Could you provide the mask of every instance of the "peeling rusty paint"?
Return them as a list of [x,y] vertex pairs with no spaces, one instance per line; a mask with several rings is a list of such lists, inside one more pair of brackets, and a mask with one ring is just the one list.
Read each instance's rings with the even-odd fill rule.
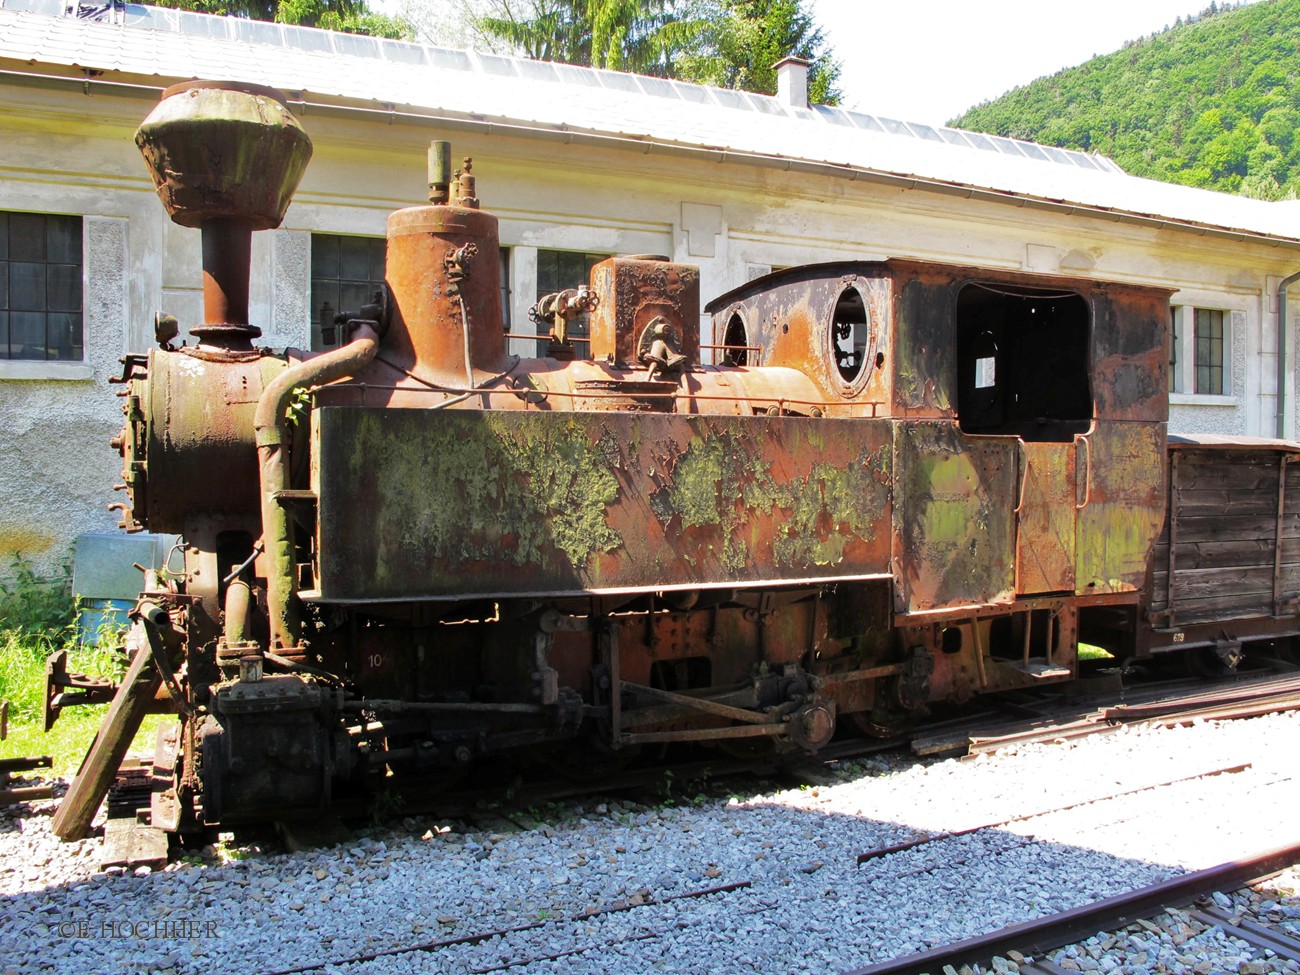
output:
[[899,610],[918,611],[948,606],[1009,599],[1014,587],[1014,499],[1016,463],[1016,440],[962,437],[954,423],[920,422],[899,427],[895,448],[897,533],[895,571],[899,581]]
[[320,590],[326,599],[429,598],[538,592],[576,592],[642,587],[667,588],[765,580],[878,576],[888,572],[890,431],[888,423],[797,418],[393,410],[330,409],[317,410]]

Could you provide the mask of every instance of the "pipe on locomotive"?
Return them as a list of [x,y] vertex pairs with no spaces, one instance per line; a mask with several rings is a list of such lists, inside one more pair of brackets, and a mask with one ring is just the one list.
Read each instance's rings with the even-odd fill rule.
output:
[[378,323],[356,320],[352,339],[347,345],[294,365],[278,375],[261,394],[254,417],[254,426],[259,462],[263,539],[269,564],[266,572],[268,613],[271,629],[271,645],[287,649],[298,646],[301,630],[301,612],[294,594],[294,546],[290,516],[277,495],[290,486],[288,465],[285,458],[286,445],[291,438],[287,427],[286,412],[296,390],[320,385],[350,376],[374,359],[379,347]]

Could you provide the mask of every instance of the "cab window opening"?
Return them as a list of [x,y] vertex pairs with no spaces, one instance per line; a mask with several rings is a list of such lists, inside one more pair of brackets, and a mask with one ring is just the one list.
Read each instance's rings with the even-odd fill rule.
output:
[[1088,430],[1093,419],[1089,361],[1090,310],[1087,301],[1077,293],[971,283],[962,288],[957,298],[956,323],[958,354],[957,414],[960,427],[965,433],[1018,436],[1027,441],[1067,441]]
[[724,335],[723,344],[728,347],[724,352],[723,359],[724,364],[732,366],[748,366],[748,348],[749,344],[747,331],[743,320],[739,312],[733,312],[728,322]]

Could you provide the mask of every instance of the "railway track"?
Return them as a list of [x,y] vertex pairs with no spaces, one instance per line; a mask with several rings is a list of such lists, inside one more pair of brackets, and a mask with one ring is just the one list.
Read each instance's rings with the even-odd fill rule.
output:
[[[533,971],[533,965],[647,947],[709,924],[711,915],[694,910],[691,901],[745,897],[745,903],[732,906],[733,914],[780,916],[780,899],[763,898],[762,881],[757,877],[658,898],[649,893],[567,916],[365,953],[337,956],[328,961],[265,973],[269,975],[301,975],[325,969],[376,971],[367,964],[418,953],[431,956],[472,945],[491,946],[483,955],[497,960],[468,965],[464,971],[483,973],[511,970]],[[1253,855],[1183,874],[1090,904],[907,957],[851,971],[848,975],[951,975],[975,964],[988,966],[995,955],[1037,959],[1017,966],[1022,975],[1074,975],[1071,971],[1039,957],[1046,951],[1107,928],[1119,928],[1169,908],[1185,906],[1213,892],[1248,885],[1300,860],[1300,840]],[[1204,768],[1182,775],[1137,782],[1122,788],[1079,795],[1068,802],[1031,809],[857,853],[856,866],[900,861],[860,879],[840,873],[838,882],[842,887],[882,885],[893,887],[950,870],[979,867],[972,861],[994,848],[995,856],[986,869],[997,870],[996,859],[1029,848],[1053,845],[1052,829],[1040,843],[1035,821],[1085,811],[1092,831],[1102,833],[1168,808],[1188,809],[1188,793],[1206,779],[1226,779],[1256,770],[1250,762]],[[1192,915],[1203,924],[1229,925],[1234,936],[1284,958],[1300,957],[1300,942],[1225,914],[1209,903],[1200,905]],[[986,848],[944,850],[916,863],[914,851],[971,838],[980,833],[994,834]],[[619,926],[600,925],[594,931],[589,922],[670,905],[679,909],[665,917],[661,911],[647,910],[647,919]],[[1293,784],[1290,775],[1264,774],[1251,787],[1256,789]],[[1055,833],[1068,832],[1086,845],[1089,836],[1057,823]],[[1133,811],[1131,799],[1145,794],[1145,808]],[[852,854],[842,849],[826,856],[846,862]]]
[[[977,965],[993,970],[993,958],[1013,955],[1036,960],[1016,965],[1022,975],[1069,975],[1070,970],[1038,956],[1100,931],[1113,931],[1168,910],[1206,901],[1212,893],[1252,886],[1300,862],[1300,840],[1085,905],[891,961],[851,970],[843,975],[936,975]],[[1300,962],[1300,941],[1284,933],[1226,913],[1222,908],[1205,904],[1189,913],[1204,924],[1230,929],[1231,934],[1263,952]]]
[[[147,968],[279,975],[504,972],[514,975],[595,975],[612,971],[743,972],[843,972],[991,929],[999,931],[1094,900],[1159,885],[1184,871],[1197,873],[1218,848],[1222,860],[1285,837],[1300,791],[1286,757],[1300,751],[1300,717],[1281,714],[1246,723],[1225,722],[1172,729],[1129,730],[1060,748],[1024,749],[972,763],[918,763],[884,776],[885,765],[819,786],[772,790],[772,783],[694,805],[609,799],[607,812],[590,803],[541,812],[549,821],[514,831],[463,823],[421,840],[429,820],[393,823],[334,849],[287,854],[248,852],[212,864],[177,864],[149,875],[91,879],[68,872],[65,886],[22,885],[13,873],[0,912],[0,957],[55,960],[57,971],[114,972]],[[210,940],[117,942],[100,933],[103,925],[173,918],[178,903],[190,924],[213,931]],[[49,832],[42,817],[0,833],[4,866],[36,871],[54,847],[32,847],[30,862],[19,859],[26,844]],[[91,932],[85,941],[60,933],[84,922]],[[1207,830],[1213,845],[1197,839],[1190,827]],[[1197,905],[1206,916],[1231,905]],[[1018,949],[1043,965],[1041,954],[1023,945]]]
[[[1009,696],[993,702],[1000,710],[962,719],[924,724],[891,739],[848,738],[835,741],[813,756],[793,755],[740,759],[720,754],[708,759],[666,764],[651,762],[604,777],[543,776],[448,792],[442,788],[404,793],[403,811],[463,820],[484,809],[522,809],[556,801],[573,801],[608,795],[649,795],[660,801],[691,784],[724,783],[735,778],[774,778],[799,784],[828,782],[827,773],[842,764],[881,754],[908,750],[919,758],[968,757],[991,754],[1008,747],[1106,734],[1128,724],[1173,725],[1199,720],[1233,720],[1300,708],[1300,676],[1289,672],[1233,677],[1207,689],[1205,679],[1178,680],[1065,698],[1055,694]],[[360,805],[342,814],[363,815],[369,810]]]

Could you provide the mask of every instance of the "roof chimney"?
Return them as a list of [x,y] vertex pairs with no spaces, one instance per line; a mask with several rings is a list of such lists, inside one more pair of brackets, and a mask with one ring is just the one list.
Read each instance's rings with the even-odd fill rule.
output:
[[785,105],[798,108],[808,108],[808,71],[811,61],[794,56],[789,56],[776,63],[773,67],[777,74],[777,100]]

